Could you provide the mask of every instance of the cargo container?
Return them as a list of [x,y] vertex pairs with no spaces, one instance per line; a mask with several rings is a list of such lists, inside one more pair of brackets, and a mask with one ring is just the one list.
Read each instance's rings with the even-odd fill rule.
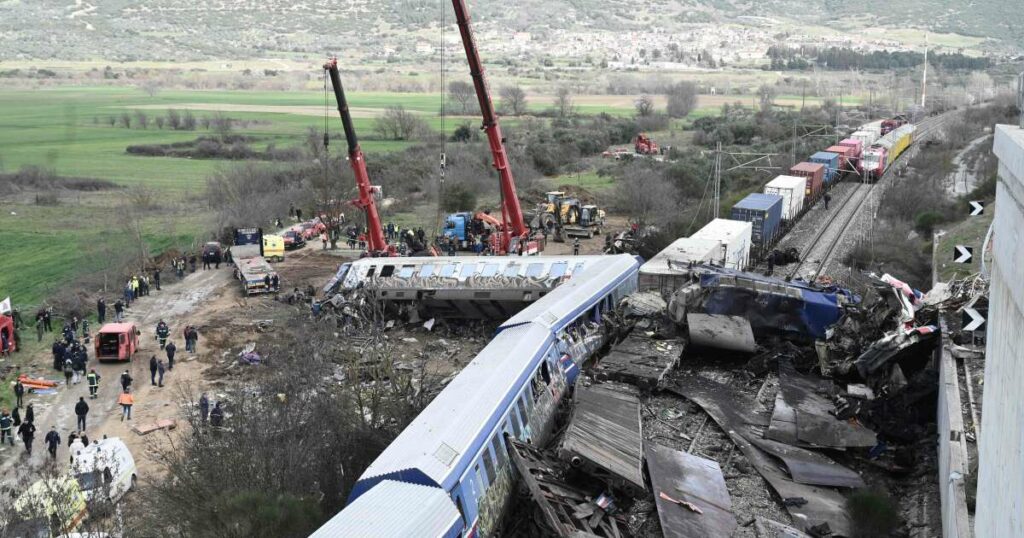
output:
[[805,195],[805,200],[812,200],[817,198],[821,191],[823,186],[825,167],[824,165],[817,163],[802,162],[794,166],[790,169],[790,174],[794,176],[806,178]]
[[863,141],[852,138],[843,139],[839,144],[840,146],[844,146],[852,149],[851,153],[848,154],[848,158],[854,161],[850,164],[856,165],[856,163],[861,157],[864,146]]
[[861,142],[861,153],[877,140],[878,137],[872,133],[868,131],[856,131],[850,135],[850,138]]
[[732,207],[730,219],[734,220],[750,222],[752,226],[752,242],[757,245],[765,247],[771,244],[781,229],[783,197],[775,194],[752,193]]
[[867,132],[871,140],[865,143],[865,148],[882,136],[882,120],[878,120],[864,125],[858,128],[858,131]]
[[835,181],[839,173],[840,155],[833,153],[824,151],[813,154],[808,161],[825,165],[826,167],[824,178],[824,183],[827,185]]
[[794,220],[800,213],[804,204],[806,181],[804,177],[780,175],[765,185],[764,194],[775,194],[783,197],[782,212],[782,220]]
[[752,243],[752,223],[725,219],[714,219],[700,230],[692,235],[690,239],[711,239],[720,242],[721,253],[716,254],[715,260],[722,259],[724,267],[739,270],[744,270],[749,262],[749,255]]
[[842,177],[845,173],[853,170],[853,163],[851,160],[852,149],[847,146],[837,145],[835,146],[831,146],[825,150],[828,152],[835,153],[840,156],[838,172],[838,176]]

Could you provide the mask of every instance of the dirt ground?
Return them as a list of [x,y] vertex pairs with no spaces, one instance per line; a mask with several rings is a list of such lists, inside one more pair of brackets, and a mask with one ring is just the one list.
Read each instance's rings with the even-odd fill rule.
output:
[[[230,266],[222,264],[220,269],[199,270],[177,283],[168,271],[161,291],[152,290],[151,295],[137,299],[126,312],[126,321],[137,323],[141,331],[140,348],[132,362],[97,364],[94,358],[88,364],[101,375],[99,397],[90,400],[85,382],[65,387],[62,374],[51,370],[52,356],[46,351],[30,358],[24,372],[34,377],[43,377],[60,382],[56,395],[27,395],[25,403],[34,405],[37,431],[31,458],[27,455],[21,442],[0,447],[0,487],[31,483],[42,468],[56,464],[58,471],[67,468],[69,457],[67,437],[77,427],[73,409],[80,397],[85,397],[89,407],[86,432],[90,439],[100,439],[104,436],[123,438],[136,459],[140,481],[157,470],[147,456],[149,442],[160,439],[159,435],[140,436],[131,430],[131,426],[148,424],[161,419],[177,419],[183,425],[181,404],[186,398],[186,389],[191,390],[190,398],[197,399],[201,391],[209,390],[211,400],[216,400],[218,392],[211,368],[234,361],[235,354],[246,342],[257,341],[261,334],[258,324],[308,311],[306,306],[293,306],[266,296],[244,298]],[[275,266],[282,277],[283,289],[312,285],[317,289],[335,272],[340,259],[313,248],[313,243]],[[155,326],[161,318],[170,325],[171,337],[178,349],[175,368],[165,374],[163,388],[150,383],[149,358],[154,355],[166,360],[155,339]],[[135,403],[130,421],[121,421],[121,409],[116,402],[120,391],[119,376],[127,368],[134,379]],[[197,325],[200,335],[197,354],[187,354],[181,334],[186,324]],[[50,462],[42,438],[54,426],[62,438],[55,463]],[[111,305],[116,299],[112,293],[107,299]]]

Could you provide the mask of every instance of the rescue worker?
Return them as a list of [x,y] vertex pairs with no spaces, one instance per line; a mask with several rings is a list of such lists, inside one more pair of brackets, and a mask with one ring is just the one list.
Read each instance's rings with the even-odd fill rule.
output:
[[216,402],[214,408],[210,412],[210,423],[213,427],[218,428],[222,426],[224,417],[223,410],[221,409],[220,402]]
[[167,356],[168,362],[168,370],[173,370],[174,360],[175,355],[176,351],[176,347],[173,341],[169,341],[165,347],[165,351]]
[[130,422],[131,418],[131,409],[134,403],[134,398],[129,389],[125,388],[118,398],[118,403],[122,408],[122,415],[121,420],[122,422],[127,418]]
[[37,321],[35,325],[36,330],[37,334],[37,342],[41,342],[45,331],[41,321]]
[[74,369],[73,364],[70,358],[65,358],[63,366],[63,372],[66,379],[66,385],[70,387],[74,373]]
[[89,410],[89,406],[85,401],[84,397],[81,396],[74,409],[77,419],[77,427],[80,431],[84,431],[86,428],[86,418]]
[[45,437],[44,440],[47,445],[47,449],[51,459],[56,459],[57,449],[61,441],[59,434],[56,430],[56,426],[52,426],[50,430]]
[[86,448],[88,444],[87,440],[83,434],[81,437],[77,437],[69,443],[69,463],[74,463],[75,458],[80,452]]
[[157,291],[160,291],[161,287],[160,286],[160,281],[161,273],[159,268],[155,268],[153,271],[153,282]]
[[157,360],[158,376],[158,387],[163,387],[163,378],[166,371],[164,362],[161,360]]
[[158,323],[156,327],[156,334],[158,341],[160,345],[160,349],[164,349],[167,339],[169,335],[169,328],[167,324],[161,319]]
[[105,322],[106,308],[106,304],[105,299],[101,297],[97,301],[97,306],[98,321],[101,325]]
[[574,257],[579,255],[580,245],[580,241],[578,237],[574,239],[573,246],[573,253]]
[[90,399],[96,399],[98,395],[98,389],[100,378],[101,377],[94,369],[90,369],[90,373],[86,376],[87,378],[87,382],[89,389]]
[[200,398],[198,403],[201,419],[203,423],[206,423],[208,419],[210,409],[209,406],[209,400],[206,393],[203,393]]
[[130,375],[127,369],[120,375],[120,380],[123,390],[126,391],[130,389],[133,379]]
[[26,421],[19,427],[18,432],[19,436],[21,436],[25,446],[26,451],[30,456],[36,429],[32,422]]
[[20,379],[17,379],[13,389],[14,394],[16,398],[16,408],[20,408],[23,404],[23,399],[25,388]]
[[831,196],[827,193],[826,193],[823,198],[825,211],[829,209],[829,203],[831,200]]
[[119,299],[114,303],[115,317],[115,321],[119,323],[123,321],[124,308],[125,306],[121,299]]
[[25,418],[26,421],[30,421],[34,423],[34,409],[32,404],[31,403],[26,407]]
[[52,345],[53,365],[54,370],[58,371],[62,371],[63,367],[65,350],[63,343],[56,339]]
[[13,423],[13,419],[6,409],[0,411],[0,446],[6,438],[8,440],[13,448],[14,444],[12,431]]
[[156,385],[156,375],[158,368],[156,355],[152,355],[149,364],[149,369],[151,373],[151,385]]

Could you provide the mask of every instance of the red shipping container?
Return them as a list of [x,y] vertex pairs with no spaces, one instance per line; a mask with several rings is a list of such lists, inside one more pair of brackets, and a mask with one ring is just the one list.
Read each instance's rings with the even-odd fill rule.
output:
[[843,139],[839,144],[840,146],[844,146],[852,148],[853,152],[848,156],[852,160],[857,161],[861,158],[863,150],[863,141],[856,139]]
[[805,192],[805,198],[810,199],[816,198],[821,191],[826,167],[824,164],[816,163],[803,162],[793,166],[790,170],[790,175],[807,178],[807,182]]
[[847,172],[853,170],[852,165],[850,162],[853,149],[847,146],[839,145],[831,146],[824,151],[840,154],[839,173],[840,176]]

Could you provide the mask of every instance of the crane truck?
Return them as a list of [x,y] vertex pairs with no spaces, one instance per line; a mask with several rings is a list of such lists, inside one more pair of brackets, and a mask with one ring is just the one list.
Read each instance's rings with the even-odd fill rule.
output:
[[397,249],[386,241],[381,221],[376,205],[374,195],[375,190],[369,179],[364,156],[358,141],[341,81],[336,57],[323,64],[332,84],[348,147],[348,159],[356,180],[359,197],[350,203],[365,212],[368,233],[366,256],[381,257],[398,256]]
[[489,92],[484,74],[484,68],[475,41],[465,0],[452,0],[457,22],[466,54],[483,121],[482,128],[486,134],[493,157],[493,165],[498,172],[501,190],[501,207],[502,217],[498,232],[491,234],[491,250],[497,254],[537,254],[542,247],[539,242],[530,238],[530,233],[523,216],[497,116]]

